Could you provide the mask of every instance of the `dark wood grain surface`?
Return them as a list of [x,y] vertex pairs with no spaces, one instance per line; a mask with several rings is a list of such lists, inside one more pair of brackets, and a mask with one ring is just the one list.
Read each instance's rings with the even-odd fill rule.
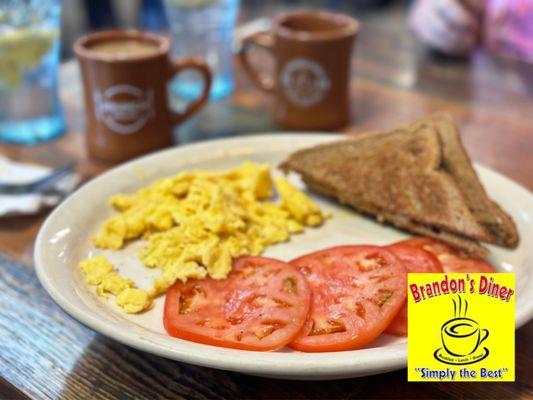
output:
[[[35,236],[47,213],[38,216],[0,219],[0,398],[147,398],[365,398],[533,398],[533,322],[529,323],[516,332],[516,383],[422,384],[406,383],[406,370],[371,377],[329,382],[293,382],[260,378],[186,365],[134,350],[90,330],[69,317],[53,302],[40,285],[33,271],[32,253]],[[460,124],[465,145],[474,160],[508,176],[531,190],[533,185],[533,66],[497,59],[480,51],[469,60],[453,60],[434,55],[419,47],[410,37],[404,27],[405,13],[401,7],[360,15],[363,25],[353,62],[352,99],[353,122],[342,132],[355,134],[368,130],[389,128],[435,111],[449,110]],[[269,98],[252,87],[237,64],[237,91],[228,101],[213,103],[195,119],[180,128],[176,135],[181,143],[218,137],[276,130],[268,116]],[[33,147],[0,145],[0,153],[15,159],[55,165],[72,158],[79,160],[77,170],[86,180],[108,169],[110,165],[94,162],[86,157],[83,143],[84,113],[76,63],[66,63],[61,70],[62,96],[69,127],[67,135],[53,142]]]

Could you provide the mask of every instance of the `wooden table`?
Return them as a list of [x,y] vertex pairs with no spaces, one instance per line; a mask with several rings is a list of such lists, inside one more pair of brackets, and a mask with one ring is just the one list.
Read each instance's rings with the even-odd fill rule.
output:
[[[407,383],[405,370],[372,377],[330,382],[294,382],[266,379],[186,365],[133,350],[86,328],[68,316],[53,302],[40,285],[33,271],[32,254],[35,236],[47,213],[37,216],[0,220],[0,398],[173,398],[429,398],[458,397],[495,398],[533,398],[533,321],[518,330],[516,336],[516,382],[507,384],[487,383],[418,384]],[[510,177],[531,190],[533,185],[533,66],[495,59],[481,52],[468,61],[450,60],[430,54],[418,47],[404,29],[404,9],[395,8],[379,13],[361,15],[363,26],[357,46],[351,91],[354,120],[343,132],[356,133],[368,130],[389,128],[435,111],[446,110],[452,113],[461,127],[466,148],[473,159]],[[71,61],[63,66],[61,72],[62,96],[69,128],[67,134],[54,142],[33,147],[0,145],[0,153],[15,159],[56,165],[69,158],[79,160],[77,171],[87,180],[111,167],[88,159],[83,146],[84,115],[77,66]],[[269,98],[252,87],[237,65],[237,91],[228,101],[212,104],[193,121],[181,127],[177,135],[181,142],[263,131],[275,130],[265,111],[269,105]]]

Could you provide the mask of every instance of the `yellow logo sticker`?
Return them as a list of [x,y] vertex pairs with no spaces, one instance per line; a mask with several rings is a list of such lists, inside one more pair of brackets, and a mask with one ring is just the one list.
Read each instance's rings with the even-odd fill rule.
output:
[[515,381],[514,363],[515,353],[515,276],[510,273],[493,273],[489,274],[471,273],[409,273],[408,278],[408,381]]

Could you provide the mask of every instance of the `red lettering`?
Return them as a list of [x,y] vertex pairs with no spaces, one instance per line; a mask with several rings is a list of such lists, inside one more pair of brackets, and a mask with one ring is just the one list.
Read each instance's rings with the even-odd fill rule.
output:
[[484,294],[488,289],[488,281],[486,277],[482,275],[480,276],[479,293],[480,294]]
[[419,302],[421,300],[421,296],[418,290],[418,286],[415,284],[411,284],[410,287],[411,293],[415,302]]

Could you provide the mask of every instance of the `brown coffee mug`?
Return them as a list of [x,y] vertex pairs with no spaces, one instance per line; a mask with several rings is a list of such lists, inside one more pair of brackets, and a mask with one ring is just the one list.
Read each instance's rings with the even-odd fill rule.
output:
[[[277,18],[270,33],[260,32],[244,39],[239,55],[245,69],[253,80],[260,88],[274,93],[275,99],[273,111],[273,118],[278,125],[291,129],[328,130],[337,129],[347,125],[350,119],[349,94],[350,63],[353,43],[358,31],[358,22],[346,15],[322,11],[301,11],[283,15]],[[265,49],[272,54],[275,61],[275,69],[273,77],[263,76],[251,65],[249,58],[249,50],[256,46]]]
[[[168,146],[172,144],[172,129],[199,110],[207,101],[212,79],[210,71],[206,63],[193,57],[172,62],[169,55],[170,44],[168,39],[162,36],[138,31],[103,31],[84,36],[75,43],[74,48],[81,68],[85,97],[88,123],[86,139],[90,156],[107,161],[118,162]],[[174,75],[186,69],[197,69],[205,81],[204,89],[198,99],[191,102],[182,113],[171,110],[168,103],[167,85]]]

